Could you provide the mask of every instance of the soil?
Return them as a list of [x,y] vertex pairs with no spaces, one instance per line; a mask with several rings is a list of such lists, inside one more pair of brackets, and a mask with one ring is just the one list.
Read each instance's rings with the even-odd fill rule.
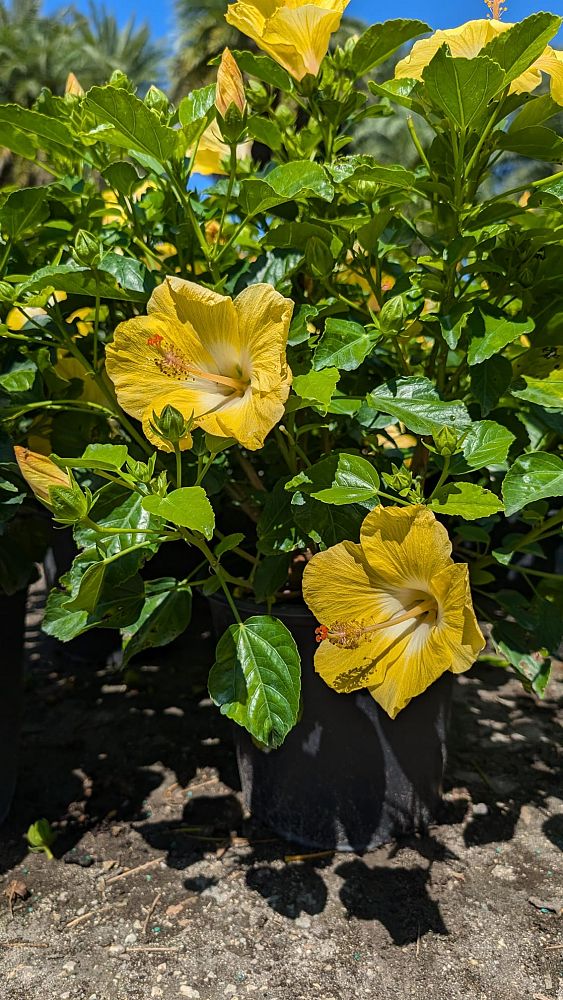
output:
[[[124,676],[101,636],[92,633],[71,650],[41,636],[39,629],[41,592],[35,589],[28,612],[27,699],[20,781],[11,815],[0,831],[0,992],[1,1000],[224,1000],[403,1000],[554,1000],[563,998],[563,962],[561,850],[563,842],[557,698],[563,691],[561,670],[542,702],[524,693],[519,683],[500,668],[480,667],[457,681],[442,823],[424,835],[393,843],[368,854],[311,856],[258,827],[243,813],[229,725],[208,701],[205,678],[214,649],[205,605],[197,605],[192,629],[171,647],[139,656]],[[44,815],[57,832],[54,861],[28,851],[24,835],[28,825]]]

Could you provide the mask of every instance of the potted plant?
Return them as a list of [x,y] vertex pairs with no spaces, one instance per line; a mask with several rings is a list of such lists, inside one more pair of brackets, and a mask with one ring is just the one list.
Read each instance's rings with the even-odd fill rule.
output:
[[[36,397],[5,408],[23,477],[59,524],[72,525],[79,554],[48,600],[43,628],[64,641],[95,628],[121,629],[124,663],[143,648],[166,644],[187,627],[194,587],[209,596],[219,640],[208,686],[216,706],[238,725],[243,792],[255,814],[289,837],[324,847],[368,847],[431,820],[439,802],[451,681],[483,653],[485,622],[496,657],[541,697],[560,636],[561,587],[552,562],[553,540],[561,525],[561,395],[559,329],[563,315],[561,177],[548,165],[561,158],[562,141],[547,123],[563,104],[563,62],[548,44],[562,18],[538,13],[516,25],[483,19],[417,42],[385,83],[373,71],[429,26],[405,19],[377,24],[326,54],[346,3],[267,7],[257,1],[231,5],[226,17],[251,37],[263,53],[223,53],[215,84],[189,94],[175,109],[155,87],[141,100],[121,75],[83,95],[75,83],[65,99],[43,94],[34,112],[0,108],[0,122],[10,120],[22,156],[41,149],[55,179],[43,189],[8,194],[0,210],[7,336],[21,354],[15,365],[32,373]],[[412,145],[411,166],[353,150],[359,122],[381,135],[391,119]],[[180,540],[196,558],[180,576],[148,580],[139,571],[163,546]],[[517,155],[545,164],[512,188],[503,186],[501,168]],[[30,438],[38,413],[51,421],[50,446],[38,454]],[[252,162],[253,141],[269,148],[270,160],[258,170]],[[546,72],[551,92],[533,93]]]

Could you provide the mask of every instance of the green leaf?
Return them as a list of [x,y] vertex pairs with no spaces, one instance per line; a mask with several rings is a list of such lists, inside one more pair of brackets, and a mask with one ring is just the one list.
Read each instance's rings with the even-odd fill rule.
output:
[[258,541],[257,547],[259,552],[265,555],[274,555],[292,551],[301,545],[303,538],[296,527],[291,506],[291,498],[285,490],[285,484],[283,480],[276,483],[273,489],[267,496],[266,501],[257,525]]
[[17,394],[29,391],[33,386],[37,373],[37,367],[31,359],[24,359],[26,360],[14,362],[6,372],[0,374],[0,389],[10,394]]
[[457,127],[464,131],[477,123],[488,104],[502,87],[505,76],[503,69],[490,58],[480,55],[471,59],[453,58],[449,54],[444,44],[438,51],[423,72],[423,79],[427,96]]
[[399,48],[412,39],[431,30],[426,23],[418,20],[397,19],[371,25],[358,39],[352,53],[352,65],[356,75],[360,77],[385,61]]
[[455,350],[460,339],[467,326],[470,312],[472,307],[466,303],[455,303],[448,314],[439,316],[439,321],[442,335],[451,350]]
[[473,365],[470,372],[471,389],[475,398],[479,403],[482,415],[486,416],[497,404],[499,400],[511,382],[513,372],[511,362],[505,357],[499,355],[491,357],[483,362]]
[[165,519],[178,526],[202,533],[207,539],[211,538],[214,530],[215,520],[213,509],[203,488],[195,486],[191,487],[182,487],[173,491],[163,498],[155,495],[143,498],[142,504],[144,509],[149,512]]
[[293,161],[274,168],[263,179],[257,178],[243,179],[240,188],[240,202],[247,215],[253,216],[285,202],[310,197],[317,197],[330,202],[334,195],[334,188],[321,164],[309,161]]
[[245,540],[245,535],[242,533],[233,533],[221,539],[219,543],[215,546],[214,553],[217,558],[219,558],[227,552],[239,546],[241,542]]
[[51,455],[52,459],[62,468],[80,468],[105,471],[113,471],[121,469],[128,456],[128,450],[126,445],[117,445],[96,443],[88,445],[80,458],[67,458]]
[[293,381],[293,388],[296,394],[309,405],[325,414],[341,375],[336,368],[325,368],[321,371],[312,371],[303,375],[296,376]]
[[472,336],[468,351],[468,362],[471,366],[485,361],[502,350],[521,336],[530,333],[534,328],[534,322],[531,318],[520,321],[511,319],[501,314],[486,313],[481,310],[475,310],[471,318],[471,328]]
[[273,598],[275,594],[287,581],[291,555],[287,552],[267,557],[260,561],[253,576],[254,594],[257,604]]
[[294,248],[305,251],[311,237],[316,237],[324,241],[333,258],[336,258],[343,248],[343,244],[341,240],[327,229],[320,225],[307,222],[291,222],[282,224],[266,233],[262,240],[262,246],[285,248]]
[[74,537],[80,548],[97,547],[98,551],[102,548],[103,554],[109,556],[143,542],[147,551],[156,551],[159,537],[144,533],[146,529],[155,530],[160,526],[158,520],[142,507],[143,496],[117,483],[110,483],[98,490],[95,496],[95,502],[90,512],[92,519],[101,527],[122,529],[119,534],[104,537],[98,532],[91,528],[79,526],[74,529]]
[[293,90],[293,81],[287,72],[277,63],[267,55],[252,53],[248,51],[233,50],[232,54],[242,72],[254,77],[285,93]]
[[[360,456],[339,453],[321,461],[301,474],[300,481],[297,485],[300,492],[305,493],[322,502],[337,505],[368,502],[376,497],[380,482],[378,474],[372,464]],[[285,488],[291,488],[291,482]],[[368,503],[369,508],[374,505]]]
[[180,635],[190,623],[192,603],[191,589],[187,585],[180,584],[172,577],[149,582],[146,588],[147,594],[141,613],[137,620],[123,631],[123,666],[127,664],[133,656],[145,649],[167,645]]
[[49,210],[46,201],[47,188],[43,187],[34,187],[15,191],[10,194],[0,209],[0,230],[5,236],[14,241],[21,239],[24,235],[34,231],[49,217]]
[[476,484],[456,482],[441,487],[434,495],[428,506],[436,513],[461,516],[466,520],[471,520],[487,517],[501,510],[503,506],[498,497],[493,493]]
[[433,383],[428,378],[411,376],[394,379],[380,386],[368,395],[368,403],[381,413],[390,414],[405,423],[408,429],[417,434],[426,435],[432,434],[445,425],[450,425],[458,429],[462,429],[472,423],[469,414],[463,403],[459,401],[442,401]]
[[138,98],[127,90],[108,85],[104,87],[92,86],[84,100],[84,110],[92,115],[98,126],[90,134],[96,138],[126,150],[135,150],[155,158],[159,164],[163,165],[171,159],[183,154],[184,139],[181,132],[162,124],[157,114],[150,109]]
[[379,338],[377,333],[367,333],[363,326],[356,323],[329,317],[326,322],[324,333],[314,352],[313,365],[317,371],[330,367],[346,371],[355,370],[372,350],[375,343]]
[[413,172],[398,164],[380,164],[374,156],[367,154],[359,154],[342,157],[327,165],[327,170],[336,183],[342,183],[351,179],[355,181],[366,181],[400,189],[411,189],[415,184],[416,176]]
[[[524,373],[519,380],[510,387],[510,394],[516,397],[549,409],[563,410],[563,369],[555,368],[544,378],[536,378]],[[525,384],[525,388],[517,388],[522,379]]]
[[481,51],[481,55],[491,58],[502,68],[504,74],[502,86],[512,82],[534,63],[544,51],[547,44],[557,32],[563,22],[562,18],[549,13],[538,12],[513,25],[507,30],[494,37]]
[[72,134],[65,124],[49,116],[16,105],[4,104],[0,106],[0,144],[25,158],[35,160],[37,149],[59,156],[69,157],[73,153],[74,140]]
[[186,127],[198,122],[205,118],[208,111],[214,106],[216,91],[216,86],[214,83],[195,90],[181,100],[178,109],[178,114],[181,124]]
[[[18,287],[18,295],[23,298],[27,293],[32,294],[51,287],[69,294],[94,298],[98,293],[102,299],[125,300],[145,302],[152,289],[152,280],[148,275],[143,285],[149,285],[146,291],[136,291],[120,287],[112,274],[107,273],[112,264],[106,257],[100,266],[102,270],[96,273],[71,261],[63,265],[48,265],[38,270]],[[143,266],[132,260],[131,264],[138,269]],[[132,273],[127,271],[128,265],[124,265],[125,273]]]
[[542,125],[525,127],[513,132],[507,132],[499,131],[496,136],[496,145],[503,150],[507,150],[528,158],[550,162],[558,162],[563,160],[563,140],[555,131]]
[[550,675],[551,661],[538,651],[530,652],[530,643],[528,635],[518,623],[504,620],[494,624],[492,631],[492,640],[499,651],[514,668],[519,675],[526,690],[533,691],[540,697],[544,696]]
[[249,134],[252,138],[262,143],[273,150],[278,150],[282,147],[283,141],[283,135],[277,123],[267,118],[257,115],[253,115],[248,118],[247,126]]
[[483,420],[472,423],[463,441],[463,454],[469,466],[476,469],[488,466],[501,465],[505,462],[510,448],[515,439],[515,435],[504,426],[494,421]]
[[555,455],[542,452],[536,452],[522,455],[511,467],[504,479],[502,489],[507,517],[515,513],[531,502],[548,497],[559,497],[563,495],[563,460]]
[[295,641],[285,626],[276,618],[269,616],[250,617],[244,624],[232,624],[219,641],[216,652],[216,660],[209,674],[209,692],[211,698],[224,714],[245,728],[256,740],[270,748],[278,748],[297,721],[299,709],[301,674],[300,658]]

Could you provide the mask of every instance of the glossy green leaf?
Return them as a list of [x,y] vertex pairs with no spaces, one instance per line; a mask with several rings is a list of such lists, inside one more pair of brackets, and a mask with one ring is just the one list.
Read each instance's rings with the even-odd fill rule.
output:
[[149,583],[146,587],[146,597],[139,618],[123,631],[123,665],[127,664],[133,656],[145,649],[166,645],[182,634],[190,622],[192,603],[191,589],[187,586],[181,585],[173,578],[163,578]]
[[352,65],[357,76],[362,76],[385,61],[398,49],[412,39],[431,30],[426,23],[418,20],[396,19],[371,25],[358,39],[354,48],[352,56]]
[[490,58],[480,55],[471,59],[455,58],[448,54],[446,46],[442,46],[435,55],[423,72],[425,92],[434,105],[444,113],[449,120],[462,130],[466,130],[477,124],[488,104],[492,100],[502,87],[505,76],[503,69]]
[[155,495],[142,498],[142,505],[145,510],[169,521],[173,524],[201,533],[209,540],[213,535],[215,520],[213,509],[203,488],[195,486],[191,487],[182,487],[173,491],[163,498]]
[[293,381],[293,390],[301,399],[321,412],[325,413],[332,397],[340,376],[337,368],[325,368],[321,371],[312,371],[303,375],[296,376]]
[[84,101],[84,110],[90,113],[98,126],[89,133],[102,141],[126,150],[135,150],[155,158],[161,165],[183,153],[183,138],[181,133],[161,123],[159,117],[138,98],[127,90],[109,85],[102,87],[91,87]]
[[[362,456],[339,453],[323,460],[305,471],[294,481],[299,492],[304,493],[324,503],[337,505],[368,502],[376,498],[379,485],[379,476],[373,465]],[[292,482],[287,484],[286,489],[293,489]]]
[[120,528],[120,534],[103,536],[93,529],[80,525],[75,528],[74,535],[77,544],[84,549],[94,545],[107,557],[136,545],[143,543],[147,550],[154,551],[158,548],[158,535],[146,534],[147,529],[155,532],[160,524],[157,518],[144,509],[141,494],[116,483],[109,483],[96,492],[95,502],[90,512],[91,519],[99,526],[106,528]]
[[253,178],[242,180],[240,190],[240,202],[246,213],[253,216],[288,201],[310,197],[316,197],[330,202],[334,195],[334,189],[325,170],[320,164],[309,161],[293,161],[274,168],[263,178]]
[[538,651],[530,651],[530,641],[525,631],[519,623],[503,620],[494,624],[492,631],[492,640],[499,651],[518,673],[526,689],[532,692],[543,698],[550,676],[551,660]]
[[531,318],[524,320],[515,320],[499,314],[486,313],[477,309],[471,318],[471,340],[468,351],[468,362],[471,366],[485,361],[502,350],[521,336],[530,333],[534,328],[534,322]]
[[531,502],[548,497],[561,497],[563,493],[563,460],[556,455],[543,452],[536,452],[522,455],[511,467],[504,479],[502,488],[507,517],[515,513]]
[[[18,287],[18,292],[22,297],[28,293],[34,294],[45,288],[52,288],[72,294],[92,298],[99,294],[101,298],[144,302],[148,297],[153,284],[145,269],[135,261],[118,267],[118,272],[129,275],[134,271],[145,274],[146,278],[141,284],[148,287],[146,291],[120,287],[115,277],[109,273],[107,258],[100,264],[101,270],[96,273],[71,261],[63,265],[48,265],[35,271],[33,275]],[[109,267],[113,266],[110,260]]]
[[74,143],[73,135],[64,123],[51,117],[17,105],[3,104],[0,107],[0,144],[28,159],[35,159],[37,149],[58,156],[67,156],[71,153]]
[[441,400],[437,390],[432,382],[426,377],[400,377],[380,386],[368,395],[368,404],[380,412],[389,414],[404,422],[407,428],[416,434],[429,435],[446,425],[450,425],[458,429],[466,428],[471,422],[468,412],[464,404],[458,400],[448,401]]
[[273,598],[275,594],[287,581],[291,555],[287,553],[282,553],[278,555],[267,556],[259,562],[253,577],[254,593],[255,599],[259,604]]
[[497,404],[511,382],[513,372],[511,362],[505,357],[500,355],[490,357],[486,361],[473,365],[470,371],[471,390],[475,398],[479,403],[482,415],[486,416]]
[[20,239],[26,234],[32,232],[46,220],[49,215],[49,211],[46,199],[46,187],[36,187],[34,188],[25,188],[11,193],[0,209],[0,231],[8,238],[15,241]]
[[499,132],[496,138],[497,145],[500,149],[510,151],[522,156],[537,160],[556,162],[563,160],[563,140],[555,131],[542,125],[536,125],[521,128],[513,132]]
[[190,126],[200,121],[205,118],[209,110],[214,106],[216,90],[216,86],[214,83],[195,90],[181,100],[178,107],[178,114],[180,121],[183,126]]
[[268,56],[263,54],[257,54],[246,51],[233,50],[232,54],[242,72],[254,77],[269,85],[286,93],[292,90],[293,82],[288,73],[276,62]]
[[61,468],[69,468],[74,469],[79,468],[106,471],[113,471],[121,469],[128,457],[127,445],[97,444],[88,445],[80,458],[66,458],[54,455],[52,457]]
[[[554,368],[547,376],[538,378],[525,374],[510,387],[510,394],[516,397],[549,409],[563,410],[563,368]],[[523,384],[525,388],[518,388]]]
[[291,497],[285,489],[285,482],[282,480],[277,482],[267,497],[261,514],[257,524],[258,542],[258,551],[262,554],[271,556],[292,551],[301,546],[303,538],[295,523],[291,506]]
[[224,554],[239,546],[244,540],[246,536],[242,533],[233,533],[221,539],[219,543],[215,546],[214,553],[217,558],[219,558]]
[[563,18],[549,13],[538,12],[513,25],[507,30],[497,35],[481,50],[481,54],[494,60],[504,71],[503,85],[510,83],[523,73],[544,51],[547,44],[554,36],[563,22]]
[[37,366],[30,358],[22,361],[17,361],[12,364],[7,371],[0,374],[0,389],[9,394],[17,394],[29,391],[33,386],[37,373]]
[[501,465],[505,462],[510,448],[515,439],[515,435],[504,426],[494,421],[485,420],[472,422],[463,442],[463,453],[466,461],[471,468],[481,468],[487,466]]
[[436,513],[461,516],[466,520],[472,520],[489,516],[503,509],[502,503],[494,493],[476,484],[464,482],[457,482],[442,486],[434,495],[428,506]]
[[256,740],[270,748],[278,748],[297,721],[300,701],[301,669],[299,653],[293,637],[280,621],[270,616],[254,616],[243,623],[231,625],[218,642],[216,653],[216,660],[209,674],[209,695],[223,713],[245,728]]
[[313,359],[314,368],[318,371],[330,367],[345,371],[355,370],[372,350],[375,343],[379,338],[377,332],[369,333],[360,324],[334,318],[326,319],[324,334],[315,349]]

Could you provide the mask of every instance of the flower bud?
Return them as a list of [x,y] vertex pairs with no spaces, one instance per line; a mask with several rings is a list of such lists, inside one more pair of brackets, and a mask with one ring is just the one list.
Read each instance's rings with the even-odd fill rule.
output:
[[21,474],[37,498],[49,506],[50,502],[50,490],[55,487],[71,487],[71,482],[69,474],[57,466],[50,458],[20,446],[13,446],[16,458]]
[[154,85],[151,85],[144,98],[145,105],[158,112],[167,113],[169,108],[169,101],[167,95],[159,88]]
[[215,105],[220,115],[225,119],[232,106],[238,111],[241,118],[245,115],[246,107],[246,102],[243,78],[239,68],[229,49],[225,48],[223,52],[217,74],[217,81]]
[[158,416],[153,410],[152,420],[150,423],[151,429],[163,440],[175,446],[181,442],[184,448],[191,447],[192,443],[191,431],[192,421],[185,419],[181,412],[171,405],[167,404]]
[[85,91],[74,73],[69,72],[65,85],[65,96],[72,96],[79,97],[84,95]]
[[76,235],[74,247],[74,256],[77,262],[82,265],[87,267],[94,268],[99,264],[101,256],[100,249],[100,241],[87,230],[80,229]]
[[405,312],[403,300],[401,296],[394,296],[385,302],[380,312],[379,316],[380,328],[384,334],[397,334],[403,329]]
[[456,428],[449,426],[444,426],[434,433],[433,438],[436,453],[444,457],[450,457],[460,451],[460,446],[466,432],[460,433]]

